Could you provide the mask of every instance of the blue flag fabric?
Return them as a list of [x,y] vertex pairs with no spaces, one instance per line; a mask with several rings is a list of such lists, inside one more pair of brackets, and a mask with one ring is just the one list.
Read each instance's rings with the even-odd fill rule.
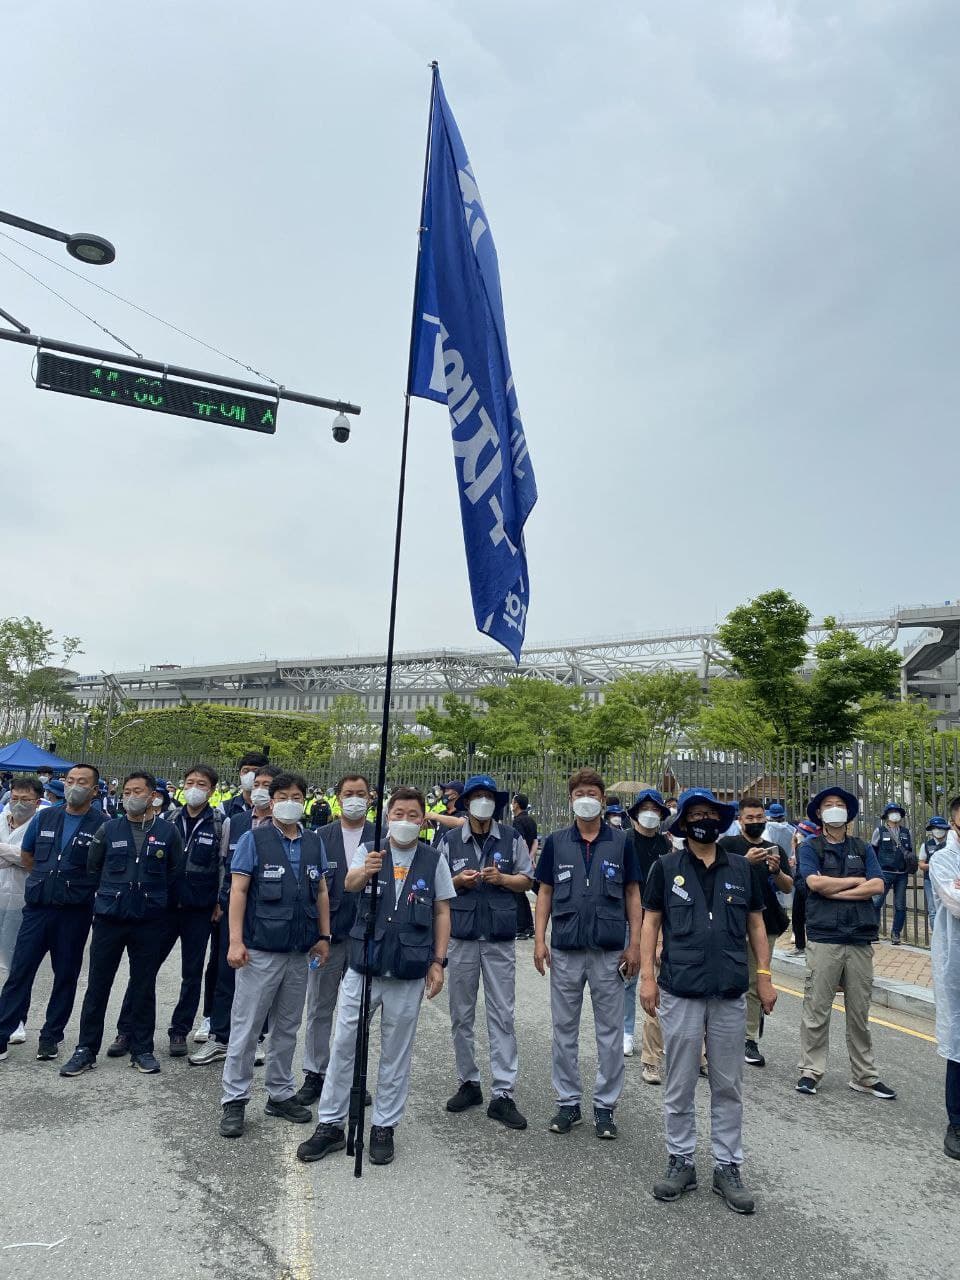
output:
[[478,629],[508,649],[519,663],[529,604],[529,589],[522,529],[537,499],[536,484],[519,413],[507,347],[497,255],[475,178],[460,134],[436,72],[413,336],[410,394],[448,404],[475,621]]

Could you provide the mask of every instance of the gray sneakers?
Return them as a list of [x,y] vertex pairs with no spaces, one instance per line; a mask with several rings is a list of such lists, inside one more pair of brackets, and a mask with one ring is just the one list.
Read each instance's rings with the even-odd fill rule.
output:
[[192,1065],[202,1066],[217,1061],[224,1060],[227,1055],[228,1046],[214,1039],[210,1038],[201,1044],[199,1048],[189,1055],[188,1062]]
[[665,1177],[654,1184],[652,1192],[655,1198],[662,1201],[673,1201],[679,1199],[684,1192],[697,1190],[697,1176],[695,1166],[682,1156],[670,1155]]

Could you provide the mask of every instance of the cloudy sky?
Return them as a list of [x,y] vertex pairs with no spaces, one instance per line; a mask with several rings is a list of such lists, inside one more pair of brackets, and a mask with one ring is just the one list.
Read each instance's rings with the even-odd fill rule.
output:
[[[100,231],[119,247],[115,265],[82,273],[292,387],[363,405],[348,446],[332,442],[329,414],[284,403],[274,438],[35,391],[29,349],[0,343],[6,579],[3,608],[84,638],[83,669],[382,651],[386,626],[395,487],[431,57],[436,59],[470,154],[499,251],[510,351],[541,498],[527,526],[531,584],[530,643],[710,624],[756,592],[783,585],[817,612],[860,613],[958,596],[955,539],[939,526],[952,508],[957,406],[958,183],[955,140],[960,86],[960,12],[951,0],[655,0],[351,1],[156,0],[149,6],[112,0],[4,0],[0,71],[4,87],[3,208],[68,229]],[[442,406],[415,402],[397,646],[402,649],[475,645],[447,418]],[[2,238],[0,249],[150,357],[244,376],[235,367]],[[0,304],[40,333],[113,348],[111,340],[0,257]],[[18,237],[73,267],[59,245]]]

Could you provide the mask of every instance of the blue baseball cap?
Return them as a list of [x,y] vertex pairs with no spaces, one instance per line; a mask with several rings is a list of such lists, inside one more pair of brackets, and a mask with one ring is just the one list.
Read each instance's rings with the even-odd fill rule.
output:
[[734,805],[722,802],[717,799],[711,790],[704,788],[691,788],[682,792],[678,801],[678,809],[672,830],[678,834],[684,834],[686,811],[694,804],[698,802],[707,803],[718,811],[723,830],[725,830],[735,821],[737,810]]
[[774,802],[769,805],[766,810],[768,817],[775,819],[780,819],[785,818],[786,814],[784,806],[778,802]]
[[52,778],[43,784],[44,792],[48,792],[56,796],[62,801],[64,798],[64,785],[62,780]]

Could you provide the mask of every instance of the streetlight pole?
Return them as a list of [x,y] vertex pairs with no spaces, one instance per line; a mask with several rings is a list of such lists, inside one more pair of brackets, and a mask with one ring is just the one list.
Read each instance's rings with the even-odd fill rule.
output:
[[111,242],[98,235],[90,233],[67,233],[8,212],[0,211],[0,222],[45,238],[52,239],[65,244],[68,254],[87,265],[107,265],[115,261],[116,251]]

